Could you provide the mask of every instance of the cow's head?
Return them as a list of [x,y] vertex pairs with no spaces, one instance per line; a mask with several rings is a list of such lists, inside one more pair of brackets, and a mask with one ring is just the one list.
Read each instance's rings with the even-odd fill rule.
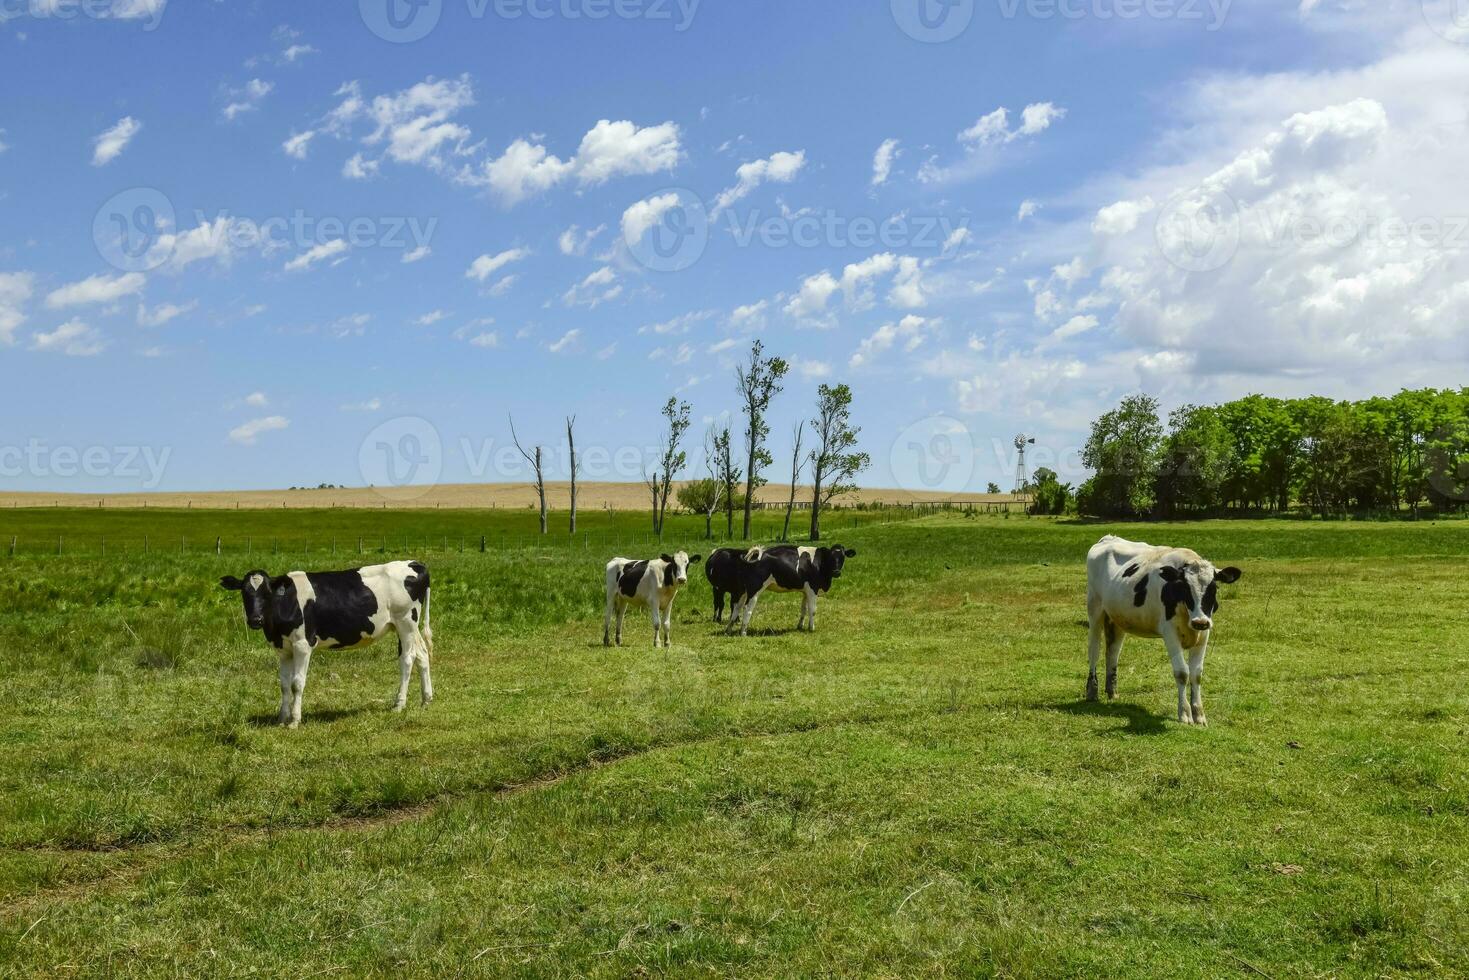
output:
[[231,576],[222,577],[219,584],[224,590],[242,592],[245,618],[248,627],[253,630],[263,629],[272,601],[272,580],[270,575],[262,570],[255,570],[247,573],[242,579]]
[[856,549],[848,549],[838,543],[830,548],[824,547],[818,548],[816,552],[816,564],[819,571],[819,591],[829,591],[836,579],[841,577],[846,559],[855,557],[857,553]]
[[1186,613],[1190,627],[1200,633],[1213,627],[1212,617],[1219,607],[1217,589],[1218,583],[1231,584],[1238,582],[1243,572],[1235,566],[1217,570],[1209,561],[1199,559],[1180,563],[1166,564],[1158,570],[1163,582],[1162,597],[1168,619],[1174,618],[1180,608]]
[[673,555],[665,554],[660,557],[665,564],[665,571],[664,586],[669,587],[686,585],[688,580],[688,569],[690,565],[697,564],[702,560],[702,556],[697,554],[692,556],[681,550]]

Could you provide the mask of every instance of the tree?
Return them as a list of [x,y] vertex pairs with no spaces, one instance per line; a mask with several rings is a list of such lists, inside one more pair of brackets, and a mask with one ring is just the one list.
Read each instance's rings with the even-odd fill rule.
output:
[[539,502],[540,533],[544,535],[548,533],[547,518],[547,509],[543,469],[543,451],[540,445],[535,446],[533,456],[523,448],[516,433],[513,421],[513,416],[510,416],[510,425],[514,444],[524,458],[531,464],[535,478],[535,486]]
[[986,494],[995,495],[1002,493],[998,484],[993,482],[987,482]]
[[675,397],[671,397],[661,411],[666,423],[662,444],[659,451],[659,465],[651,477],[644,477],[652,492],[654,533],[661,537],[668,502],[672,495],[673,477],[687,465],[687,453],[681,448],[683,439],[690,425],[691,406],[686,402],[681,402]]
[[747,454],[743,527],[743,540],[749,540],[755,491],[767,482],[760,476],[761,469],[773,463],[773,458],[764,444],[770,432],[765,416],[773,398],[783,391],[782,381],[789,369],[788,362],[778,357],[763,357],[763,343],[757,339],[753,344],[749,362],[737,369],[738,388],[746,421],[745,433]]
[[1091,434],[1083,450],[1083,463],[1096,473],[1078,492],[1078,504],[1084,513],[1113,517],[1130,517],[1148,514],[1153,504],[1155,458],[1163,430],[1157,416],[1158,401],[1150,396],[1139,394],[1125,397],[1117,408],[1105,414],[1093,424]]
[[1209,513],[1226,503],[1226,486],[1234,469],[1231,465],[1235,443],[1215,409],[1185,404],[1170,414],[1169,431],[1160,448],[1154,483],[1155,510],[1158,515],[1170,519],[1190,513]]
[[743,501],[739,499],[737,488],[742,477],[740,469],[734,466],[732,451],[732,431],[727,423],[722,429],[714,432],[712,445],[715,476],[722,488],[727,525],[726,534],[727,539],[733,539],[733,516],[736,508],[743,508]]
[[785,515],[784,524],[780,540],[784,542],[789,540],[790,525],[801,471],[804,465],[802,457],[802,443],[804,435],[805,425],[804,421],[797,424],[793,434],[792,468],[789,495]]
[[1060,483],[1057,473],[1048,468],[1039,466],[1034,475],[1030,490],[1032,501],[1030,513],[1040,515],[1060,515],[1065,513],[1071,498],[1071,485]]
[[567,417],[566,426],[568,444],[570,476],[570,503],[569,534],[575,536],[577,528],[577,459],[575,449],[574,432],[575,416]]
[[814,542],[821,539],[820,525],[821,511],[837,497],[856,490],[855,477],[870,465],[869,454],[855,451],[860,429],[851,425],[852,391],[846,383],[832,386],[823,384],[818,388],[817,414],[812,423],[818,445],[811,455],[813,489],[810,537]]

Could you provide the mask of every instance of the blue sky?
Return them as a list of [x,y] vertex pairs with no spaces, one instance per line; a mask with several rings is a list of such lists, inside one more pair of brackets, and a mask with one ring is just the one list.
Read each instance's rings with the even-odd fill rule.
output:
[[[795,366],[773,415],[777,458],[822,381],[852,384],[873,484],[970,490],[1010,480],[1012,435],[1035,434],[1040,458],[1075,479],[1087,420],[1128,392],[1151,391],[1170,405],[1259,392],[1342,395],[1463,381],[1469,201],[1462,187],[1469,35],[1436,0],[1371,11],[1354,4],[1100,0],[925,0],[940,41],[915,28],[920,0],[813,2],[424,0],[387,27],[387,0],[332,4],[159,0],[0,0],[0,77],[11,94],[0,114],[0,355],[7,367],[0,477],[14,489],[96,490],[253,488],[435,477],[448,481],[523,479],[504,451],[512,410],[523,438],[558,445],[564,416],[574,414],[596,478],[636,479],[662,403],[673,392],[692,402],[698,429],[734,406],[733,366],[756,337]],[[123,466],[136,446],[166,466]]]

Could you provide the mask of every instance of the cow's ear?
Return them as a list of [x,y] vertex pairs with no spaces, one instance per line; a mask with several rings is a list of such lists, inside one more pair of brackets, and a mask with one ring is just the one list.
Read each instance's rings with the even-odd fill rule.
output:
[[1158,569],[1158,573],[1161,579],[1166,582],[1176,582],[1180,577],[1180,570],[1171,566],[1164,565]]
[[666,554],[659,556],[663,562],[672,564],[675,560],[673,556]]
[[240,579],[233,576],[225,576],[220,579],[219,584],[222,589],[230,591],[242,591],[244,587],[244,582]]
[[1228,567],[1217,572],[1216,576],[1216,580],[1227,584],[1233,584],[1239,581],[1242,575],[1242,570],[1236,567]]
[[857,549],[845,549],[844,553],[846,558],[854,558],[857,554]]
[[698,554],[694,554],[689,559],[689,564],[699,564],[702,560],[702,555]]

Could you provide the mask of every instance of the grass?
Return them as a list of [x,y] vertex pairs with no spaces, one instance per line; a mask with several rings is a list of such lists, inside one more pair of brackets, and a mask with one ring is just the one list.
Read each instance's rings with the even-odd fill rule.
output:
[[[766,599],[749,639],[719,636],[701,576],[678,601],[671,652],[655,651],[636,628],[621,651],[600,646],[602,545],[477,551],[478,526],[523,536],[527,514],[72,513],[46,510],[0,514],[0,536],[127,540],[143,532],[209,540],[206,553],[22,554],[8,561],[0,640],[7,706],[0,734],[0,975],[181,974],[890,975],[1364,976],[1469,973],[1469,768],[1464,763],[1469,642],[1462,588],[1469,524],[1228,522],[1120,528],[1127,536],[1187,544],[1246,573],[1224,596],[1204,689],[1212,727],[1198,731],[1172,723],[1173,684],[1160,643],[1131,640],[1123,655],[1118,702],[1085,704],[1084,557],[1104,527],[1038,520],[937,518],[842,529],[841,540],[860,549],[812,635],[792,632],[798,599]],[[389,714],[397,674],[391,644],[315,658],[300,731],[277,729],[274,658],[214,579],[245,570],[238,536],[315,544],[312,551],[248,556],[271,570],[332,564],[322,538],[388,531],[389,543],[423,541],[435,576],[436,704]],[[631,546],[647,517],[599,514],[593,531]],[[678,541],[696,551],[695,523],[679,523]]]

